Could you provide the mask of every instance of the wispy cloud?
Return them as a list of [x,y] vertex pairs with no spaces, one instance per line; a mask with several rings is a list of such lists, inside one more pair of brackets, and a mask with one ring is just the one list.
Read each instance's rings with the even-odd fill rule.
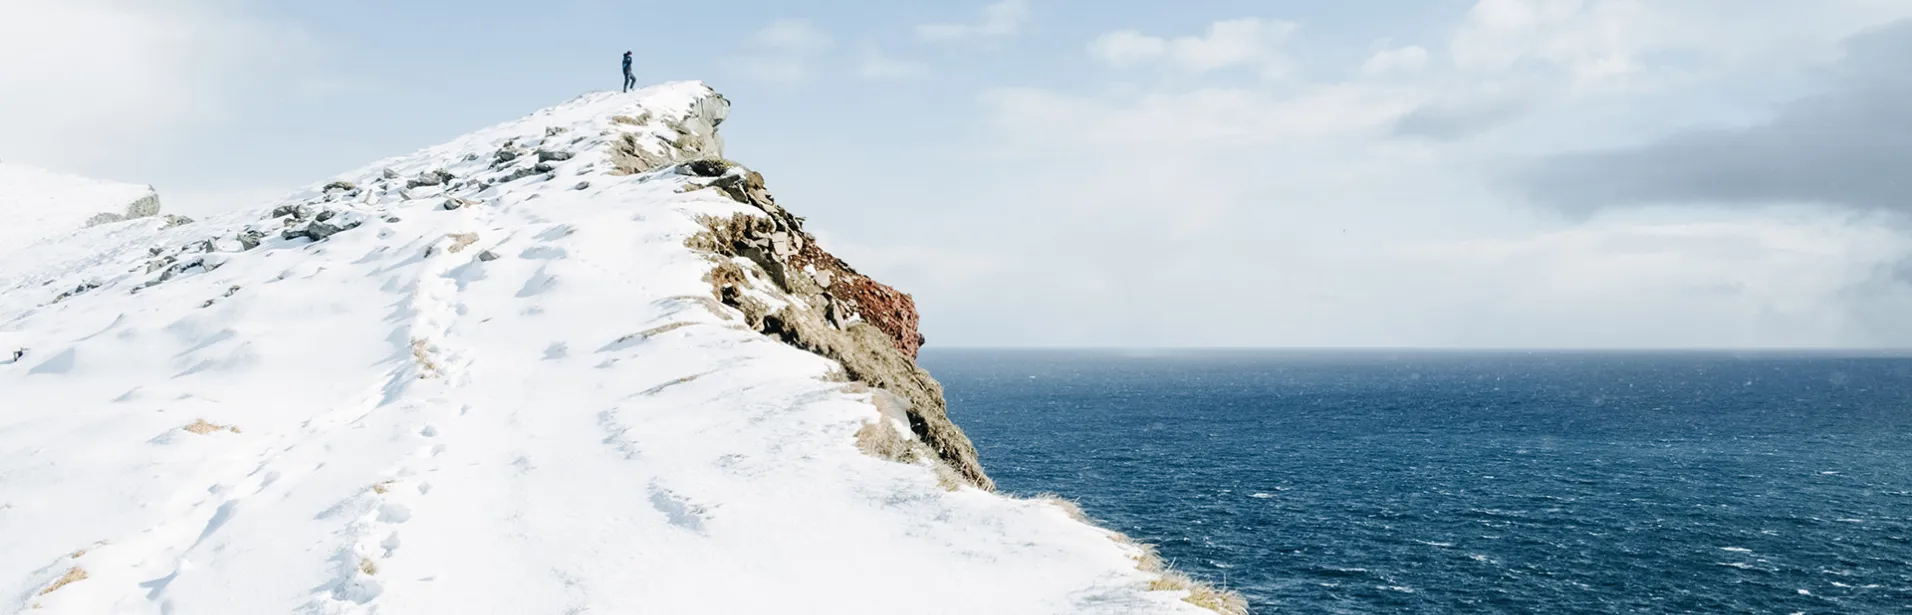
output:
[[911,79],[925,75],[928,71],[928,66],[920,62],[890,57],[873,50],[865,53],[862,58],[857,70],[859,76],[866,79],[883,80]]
[[1090,54],[1115,68],[1128,68],[1160,63],[1193,72],[1203,72],[1236,67],[1252,67],[1269,76],[1282,76],[1289,72],[1291,61],[1281,49],[1297,28],[1294,22],[1251,18],[1213,22],[1204,35],[1167,38],[1144,34],[1135,30],[1123,30],[1106,33],[1090,43],[1088,47]]
[[979,23],[962,24],[944,23],[921,25],[917,30],[920,38],[929,41],[955,41],[999,39],[1017,34],[1025,24],[1030,14],[1029,0],[1002,0],[984,7],[982,19]]
[[786,19],[773,22],[752,34],[749,41],[750,52],[733,59],[732,65],[735,70],[751,78],[767,82],[792,85],[808,81],[813,77],[817,59],[834,44],[832,38],[806,20]]

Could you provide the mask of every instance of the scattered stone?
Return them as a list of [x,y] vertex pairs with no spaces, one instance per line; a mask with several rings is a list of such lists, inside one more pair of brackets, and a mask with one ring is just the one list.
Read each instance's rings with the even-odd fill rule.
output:
[[441,205],[442,209],[449,211],[459,209],[463,207],[477,204],[468,200],[457,198],[447,198]]
[[574,155],[573,153],[564,151],[542,150],[537,150],[537,157],[540,162],[554,162],[570,160]]
[[323,222],[329,220],[335,216],[337,212],[330,210],[324,210],[317,213],[315,217],[315,221]]
[[517,159],[522,153],[508,145],[497,151],[494,157],[494,165],[501,166],[507,164]]
[[582,181],[573,187],[576,190],[584,190],[590,188],[590,183],[587,181]]
[[480,261],[487,262],[499,259],[500,257],[495,253],[489,250],[485,250],[480,252],[477,256]]
[[163,216],[162,230],[195,223],[194,219],[186,216],[174,214],[167,214]]
[[341,180],[328,183],[322,188],[322,192],[345,191],[347,192],[356,190],[357,186],[350,182]]
[[382,177],[386,179],[396,179],[400,176],[398,172],[390,168],[384,168],[381,172]]
[[321,241],[340,232],[354,228],[358,224],[336,225],[327,222],[315,221],[302,227],[286,229],[282,234],[283,238],[289,240],[297,239],[301,237],[309,238],[313,241]]
[[690,161],[683,164],[680,168],[685,174],[701,177],[718,177],[724,175],[731,166],[729,162],[721,159],[711,158],[705,158]]
[[535,175],[550,173],[556,169],[547,163],[539,163],[527,168],[521,168],[509,174],[502,178],[500,183],[507,183]]
[[401,222],[401,218],[397,216],[388,216],[383,220],[387,223],[396,223]]
[[102,285],[97,282],[92,282],[88,281],[79,285],[72,290],[64,292],[57,296],[53,301],[56,303],[97,288]]
[[479,156],[475,153],[468,153],[463,160],[467,162],[470,162],[479,160]]
[[300,206],[295,204],[289,204],[280,206],[272,210],[266,219],[273,219],[285,217],[292,217],[296,219],[303,219],[304,213]]
[[171,265],[177,261],[177,257],[173,256],[168,256],[161,259],[156,259],[148,262],[145,268],[145,273],[151,273],[165,268]]
[[235,238],[241,245],[243,250],[250,250],[259,246],[264,235],[256,230],[249,228],[238,234]]
[[407,183],[406,188],[409,189],[428,186],[440,186],[449,182],[455,178],[454,175],[442,169],[438,169],[423,174]]
[[568,130],[566,127],[558,126],[547,127],[544,134],[547,137],[555,136]]

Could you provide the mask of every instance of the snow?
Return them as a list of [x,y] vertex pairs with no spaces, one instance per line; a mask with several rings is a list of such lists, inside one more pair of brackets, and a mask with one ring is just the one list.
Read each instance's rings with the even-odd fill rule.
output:
[[[941,487],[929,467],[878,460],[856,449],[853,434],[867,421],[882,420],[868,392],[823,378],[835,364],[744,328],[734,313],[709,300],[708,260],[683,245],[703,216],[751,210],[710,190],[678,192],[689,179],[666,171],[610,175],[605,143],[623,132],[664,130],[612,122],[611,115],[682,117],[708,88],[679,82],[627,94],[600,93],[338,177],[358,190],[324,192],[321,182],[268,206],[173,228],[151,218],[87,228],[0,260],[0,454],[0,612],[63,613],[1203,613],[1135,568],[1136,549],[1044,502]],[[492,156],[505,143],[576,153],[551,172],[496,185],[403,187],[407,179],[440,168],[462,178],[499,176]],[[289,205],[336,212],[328,222],[351,227],[322,241],[284,238],[268,212]],[[90,210],[94,192],[40,207]],[[264,234],[249,251],[236,238],[250,229]],[[472,203],[446,211],[447,191]]]
[[16,163],[0,163],[0,258],[44,239],[83,228],[91,217],[103,213],[123,214],[131,203],[154,193],[150,187],[103,181],[64,174]]

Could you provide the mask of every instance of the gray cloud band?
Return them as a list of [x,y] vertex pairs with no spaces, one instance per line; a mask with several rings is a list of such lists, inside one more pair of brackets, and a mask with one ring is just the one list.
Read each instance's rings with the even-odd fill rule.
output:
[[1649,204],[1720,204],[1819,203],[1878,210],[1912,211],[1912,20],[1905,20],[1858,35],[1847,42],[1847,53],[1833,69],[1834,85],[1827,92],[1786,105],[1767,123],[1737,129],[1689,131],[1635,147],[1548,156],[1525,166],[1507,177],[1513,186],[1534,200],[1570,211],[1584,212],[1609,207]]

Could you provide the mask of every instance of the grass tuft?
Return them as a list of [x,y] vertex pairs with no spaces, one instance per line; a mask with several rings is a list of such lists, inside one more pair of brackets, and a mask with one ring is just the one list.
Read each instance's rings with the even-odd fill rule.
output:
[[196,419],[193,423],[183,427],[183,430],[199,435],[207,435],[217,431],[225,430],[234,433],[241,433],[241,430],[235,426],[229,426],[219,425],[208,422],[203,419]]
[[63,587],[72,583],[87,579],[89,574],[83,569],[77,566],[69,569],[65,574],[55,581],[48,587],[40,592],[39,595],[46,595]]

